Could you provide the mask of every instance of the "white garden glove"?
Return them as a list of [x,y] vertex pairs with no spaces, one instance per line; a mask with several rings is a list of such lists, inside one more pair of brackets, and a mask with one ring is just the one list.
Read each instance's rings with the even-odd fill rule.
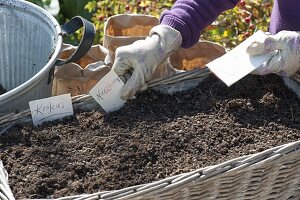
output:
[[[144,40],[139,40],[129,45],[120,47],[116,49],[115,57],[115,61],[112,67],[116,73],[118,75],[124,80],[125,77],[126,82],[122,89],[120,94],[121,98],[125,100],[130,98],[134,96],[137,91],[143,90],[147,88],[147,83],[152,77],[157,68],[162,67],[170,67],[164,63],[173,51],[177,50],[181,46],[182,40],[181,34],[176,30],[168,26],[164,25],[157,25],[151,29],[148,37]],[[168,71],[173,72],[169,69],[165,71]]]
[[297,72],[300,68],[300,32],[290,31],[282,31],[274,35],[268,35],[266,39],[265,39],[263,43],[259,42],[253,42],[247,49],[247,53],[250,55],[262,55],[268,53],[275,52],[275,54],[264,64],[253,72],[253,74],[263,75],[271,73],[275,73],[282,76],[290,76]]

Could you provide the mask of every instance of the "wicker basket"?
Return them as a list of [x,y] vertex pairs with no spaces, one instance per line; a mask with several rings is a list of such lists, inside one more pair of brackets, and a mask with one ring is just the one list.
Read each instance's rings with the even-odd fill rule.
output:
[[[221,200],[241,199],[248,200],[253,199],[278,200],[276,199],[289,200],[300,200],[300,141],[298,141],[280,146],[255,154],[241,157],[213,166],[202,168],[189,173],[185,173],[147,184],[135,186],[114,191],[108,191],[91,194],[85,194],[74,196],[59,198],[56,200],[84,200],[103,199],[107,200],[116,199],[124,199],[143,200],[166,199],[170,200],[183,199],[223,199]],[[2,116],[0,114],[0,134],[9,128],[18,124],[31,121],[30,111],[28,110],[21,113]],[[72,98],[73,107],[83,110],[89,110],[96,107],[101,107],[88,95],[77,96]],[[7,183],[7,175],[3,167],[0,162],[0,198],[6,200],[12,200],[14,199]],[[296,92],[300,90],[300,78],[299,73],[287,80],[285,84],[293,84],[288,86]],[[203,70],[190,72],[185,77],[175,77],[181,80],[203,77],[207,76],[207,72],[204,68]],[[171,78],[152,83],[153,87],[164,84],[173,84],[174,79]]]
[[[101,199],[105,200],[118,199],[147,200],[161,200],[168,199],[172,200],[193,199],[223,199],[221,200],[241,199],[248,200],[253,199],[278,200],[276,199],[289,200],[300,200],[300,141],[298,141],[269,149],[260,153],[241,157],[213,166],[202,168],[189,173],[185,173],[164,179],[156,182],[135,186],[114,191],[108,191],[91,194],[85,194],[74,196],[60,198],[56,200],[92,200]],[[29,110],[16,114],[0,116],[0,134],[14,125],[31,121],[30,111]],[[81,95],[72,98],[73,107],[83,110],[89,110],[96,107],[101,108],[89,95]],[[7,175],[0,161],[0,199],[9,200],[14,199],[7,183]],[[184,76],[176,77],[175,81],[197,78],[206,77],[208,72],[204,69],[201,70],[191,71]],[[289,79],[293,85],[287,85],[296,92],[300,90],[299,74]],[[175,83],[171,76],[169,79],[159,80],[150,84],[151,88],[160,85],[166,85]]]
[[[273,200],[278,199],[287,200],[300,200],[300,141],[299,141],[272,148],[256,154],[240,157],[220,164],[199,169],[192,172],[178,175],[155,182],[114,191],[108,191],[91,194],[84,194],[76,196],[64,197],[56,200],[92,200],[101,199],[105,200],[118,199],[149,200],[161,200],[168,199],[172,200],[193,199],[220,199],[224,200],[239,199],[258,199]],[[0,134],[16,124],[18,124],[31,121],[30,111],[28,110],[17,114],[0,115]],[[210,73],[205,69],[200,69],[189,72],[182,77],[171,77],[167,79],[155,81],[148,86],[154,87],[158,85],[166,85],[173,84],[181,80],[205,77]],[[81,95],[72,98],[73,107],[83,110],[89,110],[100,106],[94,101],[90,95]],[[12,200],[14,199],[7,184],[7,176],[3,167],[0,162],[0,198],[6,200]],[[291,79],[294,89],[290,86],[295,92],[299,91],[300,80],[297,75]]]
[[[252,199],[267,200],[300,200],[300,141],[298,141],[269,149],[259,153],[241,157],[216,165],[199,169],[192,172],[178,175],[155,182],[147,184],[130,187],[119,190],[65,197],[56,199],[57,200],[94,200],[98,199],[109,200],[115,199],[146,200],[181,200],[186,199],[190,200],[195,199],[220,199],[224,200],[241,199],[248,200]],[[7,200],[12,200],[15,198],[7,196]]]

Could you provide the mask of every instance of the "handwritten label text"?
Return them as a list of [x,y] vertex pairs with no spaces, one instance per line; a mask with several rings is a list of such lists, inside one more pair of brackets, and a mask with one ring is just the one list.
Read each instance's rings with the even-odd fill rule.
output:
[[94,86],[90,92],[91,96],[96,100],[107,113],[110,112],[117,110],[123,106],[125,102],[125,101],[120,98],[120,91],[122,87],[124,84],[121,80],[113,70],[112,70],[107,74]]
[[73,109],[70,94],[66,94],[64,95],[56,96],[48,98],[33,101],[29,102],[29,104],[33,121],[34,125],[39,125],[46,121],[52,121],[58,119],[60,119],[67,116],[73,115]]

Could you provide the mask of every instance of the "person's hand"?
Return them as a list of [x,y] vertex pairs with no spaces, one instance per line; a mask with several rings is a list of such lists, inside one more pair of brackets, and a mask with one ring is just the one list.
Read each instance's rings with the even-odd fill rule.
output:
[[[159,25],[152,28],[148,37],[144,40],[139,40],[129,45],[120,47],[116,49],[115,60],[112,69],[126,82],[121,91],[120,97],[125,100],[129,99],[135,95],[137,91],[143,90],[147,88],[147,82],[151,80],[152,76],[158,67],[167,67],[170,65],[163,64],[172,52],[176,50],[181,46],[182,40],[181,34],[176,30],[168,26],[163,25]],[[170,72],[173,70],[168,69]]]
[[261,75],[263,75],[271,73],[275,73],[282,76],[290,76],[297,72],[300,68],[300,32],[290,31],[282,31],[274,35],[268,35],[264,42],[253,42],[247,49],[247,53],[250,55],[261,55],[273,52],[275,53],[271,58],[260,67],[251,73]]

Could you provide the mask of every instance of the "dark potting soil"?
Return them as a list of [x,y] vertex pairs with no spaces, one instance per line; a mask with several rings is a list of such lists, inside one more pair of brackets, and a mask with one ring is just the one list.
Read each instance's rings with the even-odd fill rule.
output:
[[300,101],[293,92],[284,85],[280,78],[274,75],[264,76],[248,76],[229,88],[216,78],[211,77],[194,89],[188,92],[171,95],[165,95],[152,91],[147,91],[138,95],[137,99],[131,100],[119,111],[105,115],[98,111],[84,112],[76,111],[76,115],[61,122],[48,123],[40,127],[34,127],[30,124],[15,127],[0,138],[0,156],[9,174],[10,185],[16,197],[21,198],[34,198],[59,197],[108,190],[119,189],[134,185],[153,182],[173,175],[192,171],[199,168],[219,163],[248,154],[260,152],[269,148],[290,142],[300,140]]
[[3,87],[0,83],[0,95],[4,94],[5,92],[6,94],[6,89],[4,88]]

